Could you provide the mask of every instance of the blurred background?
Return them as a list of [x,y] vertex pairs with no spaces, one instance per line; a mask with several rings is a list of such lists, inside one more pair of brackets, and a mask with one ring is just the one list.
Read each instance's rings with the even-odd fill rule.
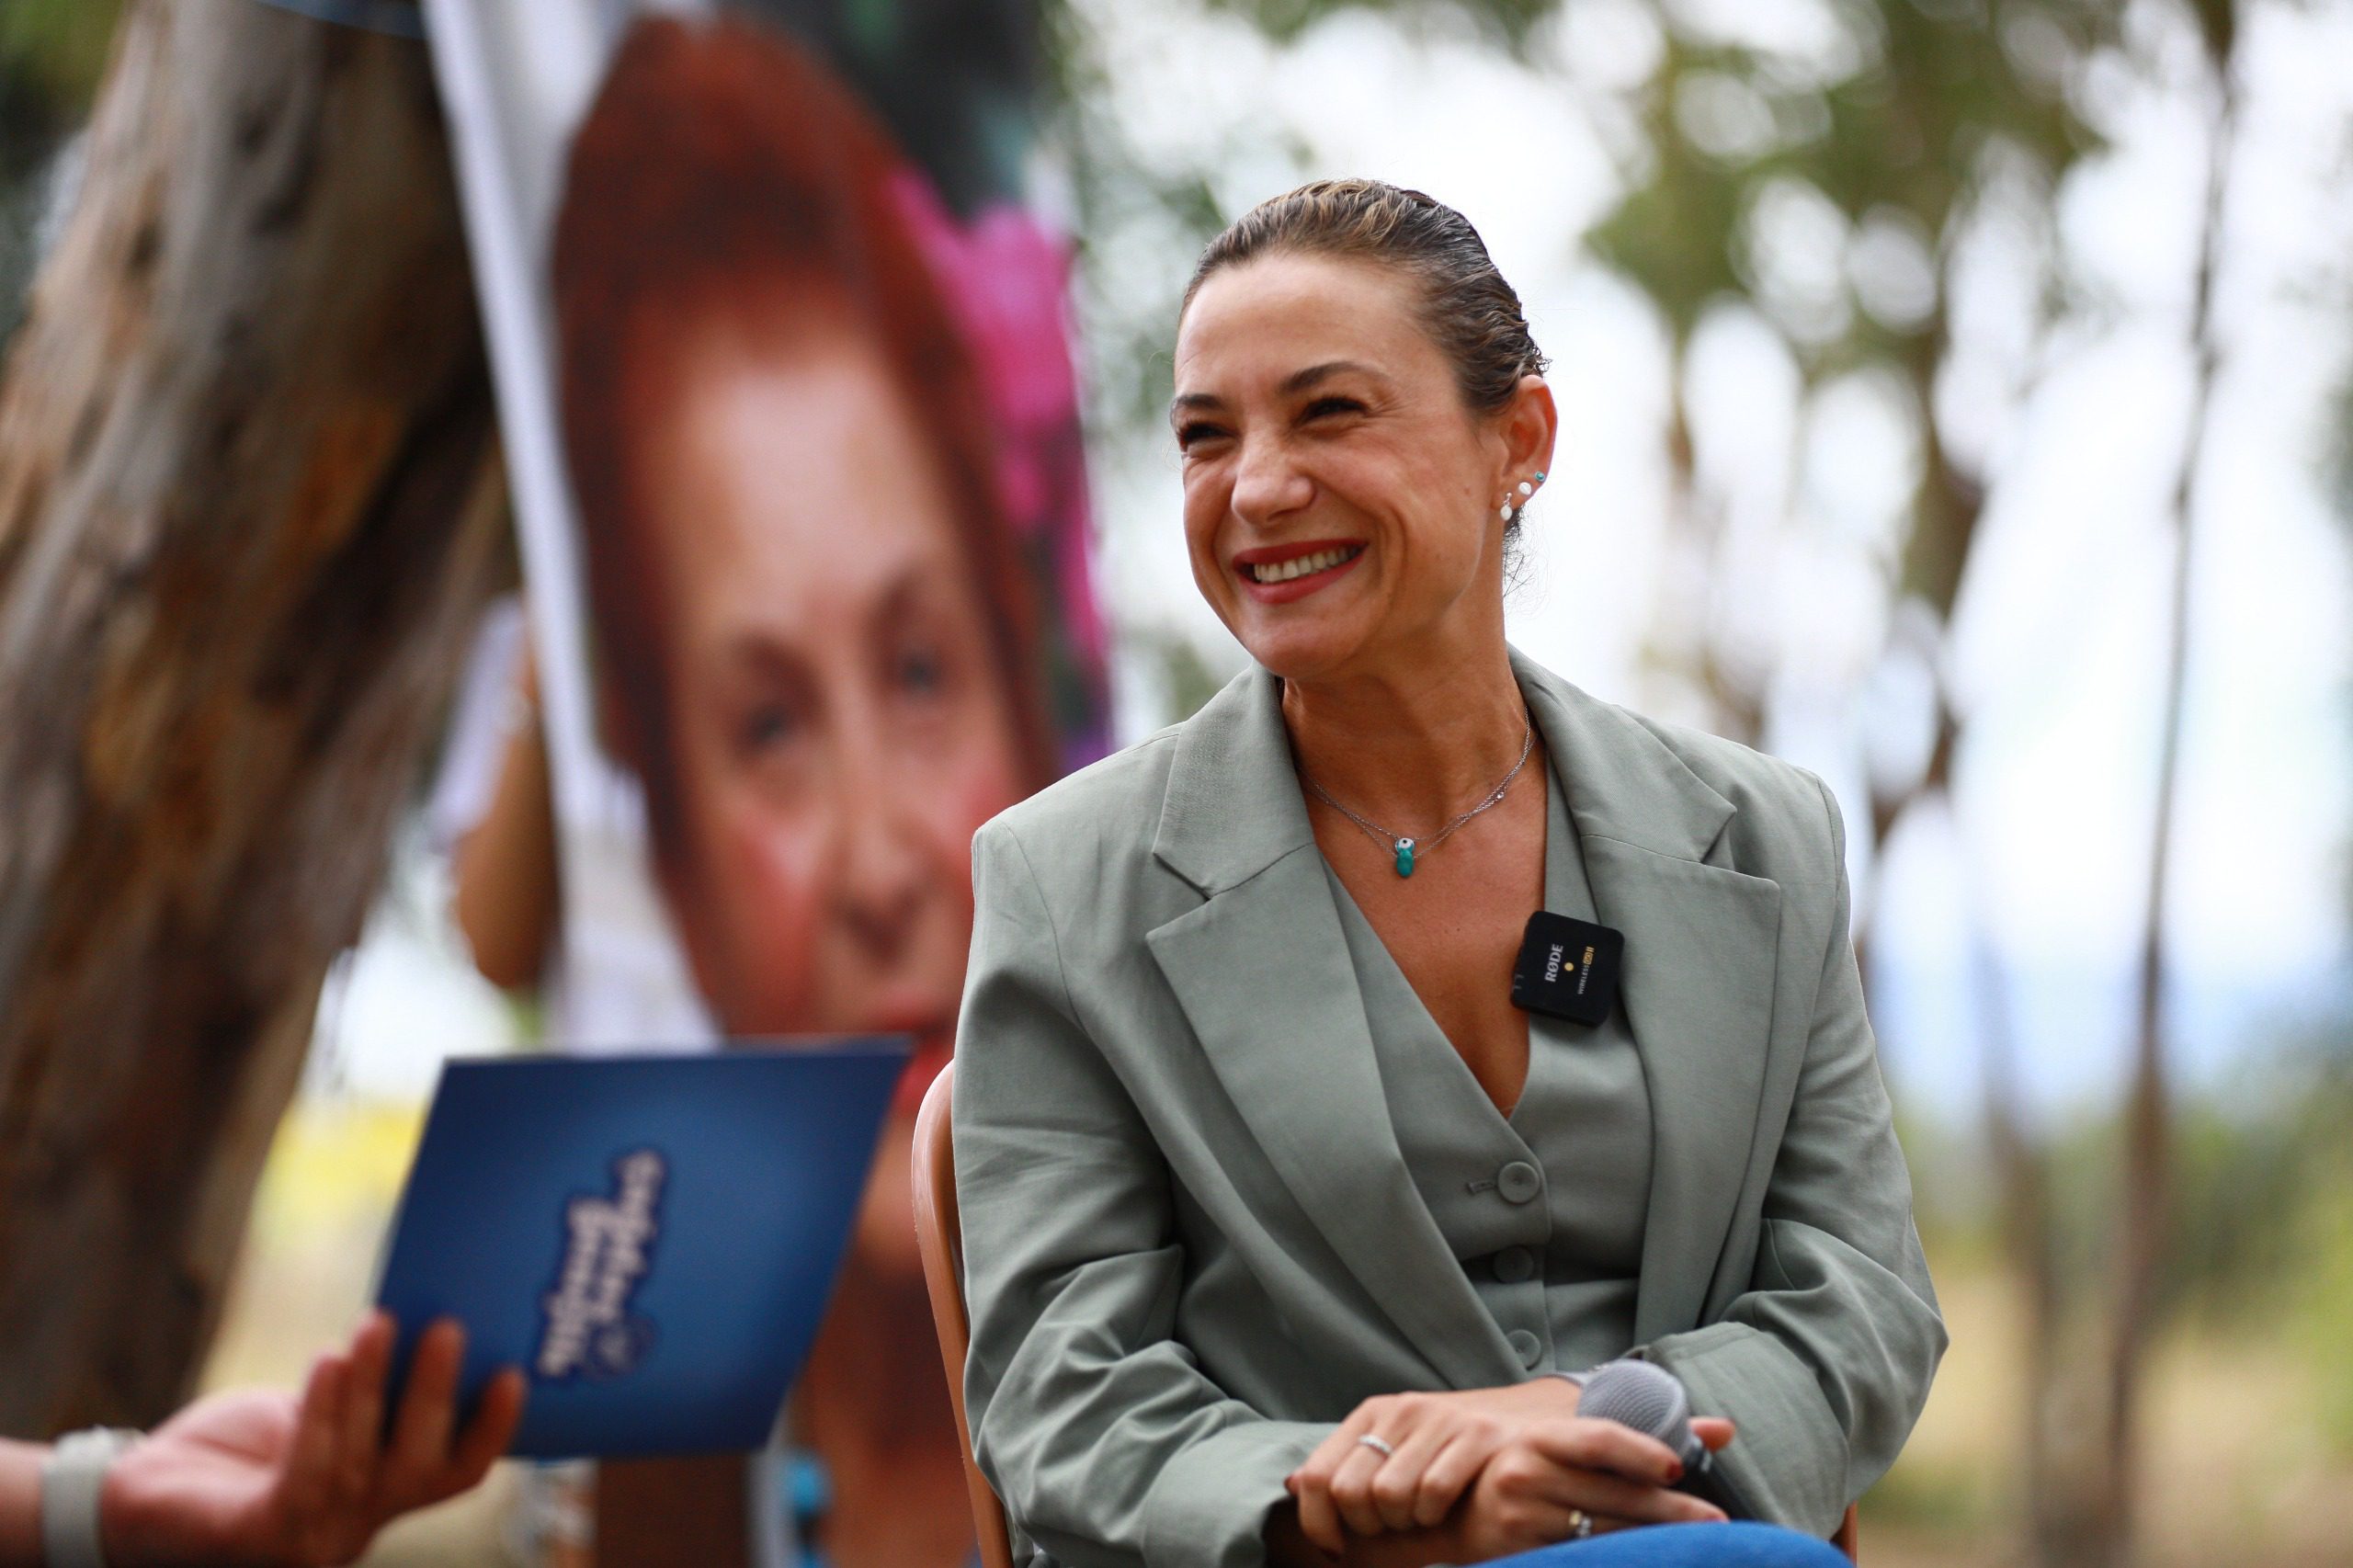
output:
[[[1510,610],[1515,642],[1595,694],[1762,746],[1822,772],[1845,803],[1867,981],[1953,1346],[1906,1456],[1862,1505],[1866,1560],[1879,1564],[2346,1563],[2353,1550],[2353,972],[2347,964],[2353,819],[2353,6],[2339,0],[1499,0],[1487,4],[1065,0],[1044,10],[1045,138],[1033,180],[1078,244],[1074,305],[1118,743],[1183,717],[1243,662],[1189,584],[1165,404],[1176,301],[1201,243],[1253,203],[1319,175],[1368,175],[1427,190],[1469,214],[1525,301],[1565,420]],[[481,980],[450,916],[449,879],[419,792],[359,942],[336,961],[320,1002],[302,1088],[273,1146],[205,1382],[285,1381],[356,1317],[440,1059],[530,1047],[538,1011]],[[118,7],[101,0],[0,0],[0,335],[70,200]],[[379,1561],[508,1561],[498,1487],[389,1534]]]

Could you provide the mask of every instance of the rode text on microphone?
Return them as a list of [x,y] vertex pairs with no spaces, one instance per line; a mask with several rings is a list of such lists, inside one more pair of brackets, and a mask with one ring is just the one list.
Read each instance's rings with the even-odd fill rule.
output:
[[1624,935],[1611,928],[1539,910],[1529,918],[1513,976],[1511,999],[1518,1007],[1591,1026],[1600,1023],[1608,1015],[1617,989],[1624,945]]

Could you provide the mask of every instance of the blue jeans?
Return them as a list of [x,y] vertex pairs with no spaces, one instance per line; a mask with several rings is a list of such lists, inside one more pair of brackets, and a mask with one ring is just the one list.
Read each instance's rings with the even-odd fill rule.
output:
[[1684,1524],[1631,1528],[1495,1561],[1487,1568],[1848,1568],[1847,1557],[1824,1541],[1779,1527],[1746,1522]]

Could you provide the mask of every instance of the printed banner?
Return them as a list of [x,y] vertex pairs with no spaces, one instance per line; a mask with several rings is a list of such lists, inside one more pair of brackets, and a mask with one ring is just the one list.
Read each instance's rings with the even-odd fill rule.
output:
[[523,605],[483,640],[473,702],[453,733],[435,814],[452,856],[459,918],[486,975],[538,997],[548,1044],[573,1052],[690,1050],[752,1036],[892,1032],[915,1039],[836,1300],[795,1397],[790,1431],[855,1447],[867,1405],[909,1410],[933,1462],[958,1458],[907,1217],[905,1147],[915,1099],[949,1052],[972,924],[970,837],[987,818],[1108,747],[1105,645],[1088,577],[1088,509],[1066,304],[1070,244],[1036,197],[1053,164],[1036,138],[1037,15],[1021,1],[955,6],[869,0],[656,6],[594,0],[427,0],[427,23],[460,177],[525,567]]

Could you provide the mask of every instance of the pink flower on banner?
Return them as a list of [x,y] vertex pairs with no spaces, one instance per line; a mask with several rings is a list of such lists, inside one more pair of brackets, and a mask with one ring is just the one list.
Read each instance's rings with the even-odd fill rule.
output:
[[970,352],[997,431],[997,483],[1004,510],[1021,540],[1048,546],[1063,632],[1082,659],[1098,669],[1105,651],[1088,562],[1090,528],[1075,379],[1064,311],[1071,261],[1068,247],[1017,204],[994,204],[963,224],[946,207],[926,177],[909,167],[894,174],[891,196],[916,238]]
[[1070,266],[1066,251],[1019,207],[1001,204],[981,211],[969,226],[960,225],[922,175],[904,168],[894,176],[892,195],[917,237],[972,354],[993,413],[1011,440],[1002,454],[1006,508],[1017,525],[1027,528],[1042,523],[1051,489],[1029,448],[1031,437],[1075,418],[1076,392],[1062,311]]

